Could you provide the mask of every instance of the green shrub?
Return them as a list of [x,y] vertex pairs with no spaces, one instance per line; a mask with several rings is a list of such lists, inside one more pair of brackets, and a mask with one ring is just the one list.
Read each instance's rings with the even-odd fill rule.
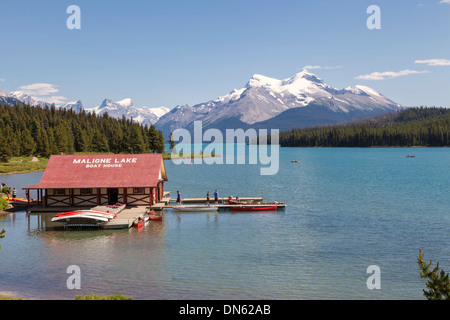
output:
[[3,198],[0,198],[0,211],[7,209],[9,206],[8,202]]

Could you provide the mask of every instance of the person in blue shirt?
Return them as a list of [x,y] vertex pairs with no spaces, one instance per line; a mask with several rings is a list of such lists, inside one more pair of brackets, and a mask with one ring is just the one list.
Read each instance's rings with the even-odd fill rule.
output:
[[177,200],[176,200],[178,207],[181,203],[181,195],[179,191],[177,191]]
[[218,190],[216,189],[214,193],[215,202],[217,205],[219,200],[218,199]]

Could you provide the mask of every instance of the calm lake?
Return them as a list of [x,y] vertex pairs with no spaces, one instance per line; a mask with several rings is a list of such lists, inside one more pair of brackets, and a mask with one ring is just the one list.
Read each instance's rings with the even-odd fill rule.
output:
[[[176,165],[166,160],[166,167],[169,180],[164,187],[174,198],[178,189],[184,197],[204,197],[207,191],[219,190],[220,196],[262,196],[265,201],[281,201],[287,204],[286,210],[275,213],[190,213],[176,214],[166,208],[163,222],[150,222],[142,229],[87,231],[48,230],[46,223],[53,215],[30,215],[20,212],[0,217],[0,229],[6,229],[6,237],[0,240],[0,291],[35,299],[72,299],[78,294],[109,294],[119,292],[138,299],[422,299],[426,281],[420,278],[416,257],[421,248],[427,261],[439,262],[446,272],[450,272],[450,148],[374,148],[370,149],[330,148],[280,148],[280,171],[274,176],[260,176],[260,165]],[[40,182],[42,172],[20,175],[0,176],[0,180],[17,189]],[[69,290],[66,285],[67,269],[72,264],[81,268],[81,290]],[[368,277],[367,268],[373,265],[380,267],[381,290],[369,290],[366,284]],[[291,163],[291,159],[300,159],[301,163]],[[25,196],[20,189],[17,197]],[[406,158],[413,153],[416,158]]]

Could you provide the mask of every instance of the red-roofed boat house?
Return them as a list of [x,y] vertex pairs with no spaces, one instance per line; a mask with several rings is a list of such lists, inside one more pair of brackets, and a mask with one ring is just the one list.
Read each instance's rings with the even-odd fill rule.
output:
[[51,156],[40,183],[35,185],[24,188],[29,196],[31,190],[37,190],[39,199],[43,207],[85,207],[101,205],[113,205],[117,203],[138,206],[151,206],[157,203],[163,198],[164,190],[164,183],[167,179],[166,171],[162,154],[114,155],[108,154],[106,155],[55,155]]

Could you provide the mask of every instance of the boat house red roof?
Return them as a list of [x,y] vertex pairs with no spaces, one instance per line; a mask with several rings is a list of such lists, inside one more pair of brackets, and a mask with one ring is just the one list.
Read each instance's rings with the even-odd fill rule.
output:
[[160,181],[167,181],[167,177],[163,158],[161,154],[148,154],[118,155],[109,154],[105,155],[54,155],[50,158],[47,166],[40,183],[23,189],[55,189],[96,188],[103,188],[156,187]]

